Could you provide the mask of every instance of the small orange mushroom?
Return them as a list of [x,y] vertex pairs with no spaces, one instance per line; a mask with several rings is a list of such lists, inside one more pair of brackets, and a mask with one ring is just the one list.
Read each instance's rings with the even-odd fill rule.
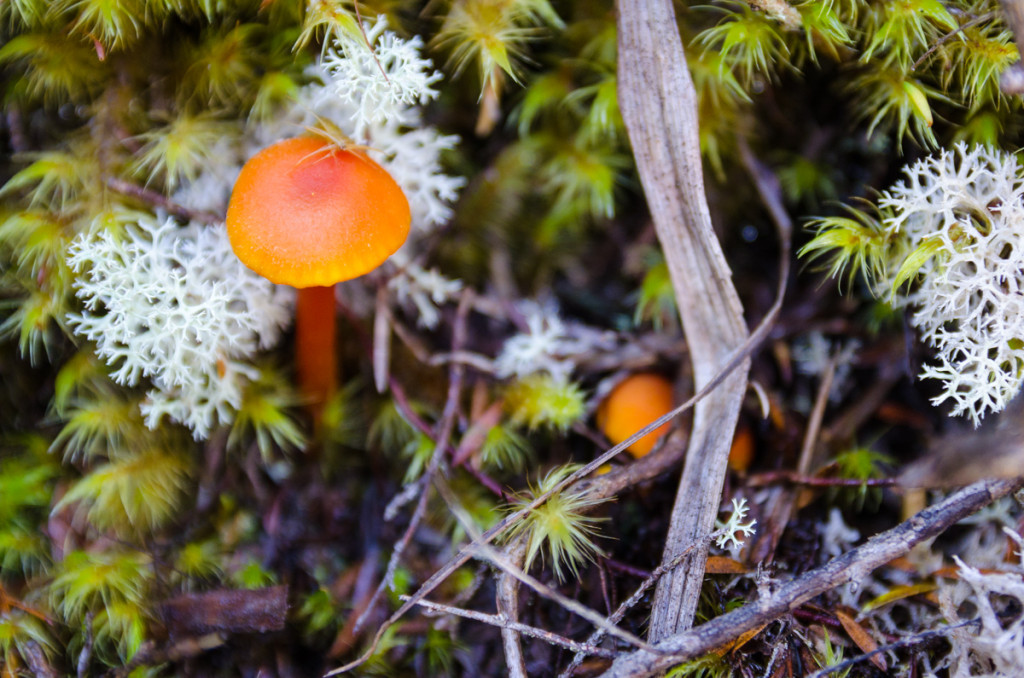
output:
[[272,144],[245,163],[233,189],[227,212],[227,230],[234,253],[251,269],[273,282],[299,288],[296,310],[296,353],[300,389],[310,404],[314,420],[318,422],[324,404],[337,389],[334,284],[373,271],[406,241],[412,219],[407,198],[386,170],[358,150],[349,150],[317,137],[299,137]]
[[[652,373],[638,373],[628,377],[616,385],[600,405],[597,412],[597,422],[600,429],[613,444],[618,444],[657,419],[672,410],[674,405],[672,384],[662,376]],[[627,450],[634,456],[638,458],[650,452],[659,439],[668,432],[671,424],[665,424],[632,444]]]
[[742,474],[746,473],[751,465],[756,452],[754,437],[750,427],[742,423],[737,426],[730,448],[728,460],[728,466],[732,471]]

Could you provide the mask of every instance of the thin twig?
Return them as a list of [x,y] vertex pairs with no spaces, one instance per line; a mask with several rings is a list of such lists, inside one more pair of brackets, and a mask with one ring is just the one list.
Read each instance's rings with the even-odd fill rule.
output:
[[[594,655],[606,658],[614,658],[617,654],[610,650],[581,643],[546,630],[504,618],[499,615],[489,614],[446,605],[424,600],[420,600],[415,603],[425,609],[470,619],[481,622],[504,629],[511,629],[521,634],[539,639],[554,645],[560,646],[576,652],[584,652],[589,655]],[[404,601],[411,597],[403,595],[399,598]]]
[[0,583],[0,613],[7,613],[10,607],[25,613],[45,623],[50,626],[54,626],[54,621],[41,612],[13,597],[8,594]]
[[783,584],[767,597],[715,618],[702,625],[665,639],[656,645],[659,650],[668,654],[657,655],[640,650],[621,655],[605,673],[603,678],[640,678],[656,674],[672,666],[725,646],[747,633],[762,627],[811,599],[845,583],[865,578],[877,568],[907,553],[917,544],[938,535],[954,524],[1000,498],[1024,487],[1024,477],[1013,479],[985,480],[960,490],[895,527],[870,539],[864,544],[834,559],[825,565]]
[[821,427],[835,375],[837,355],[833,355],[828,361],[821,376],[817,395],[808,422],[796,470],[798,475],[807,476],[813,463],[814,452],[818,442]]
[[761,487],[778,483],[785,483],[815,487],[896,487],[901,484],[898,478],[869,478],[865,479],[847,478],[836,478],[808,476],[785,470],[758,473],[748,478],[746,483],[747,487]]
[[880,405],[896,382],[903,377],[903,373],[890,362],[885,362],[876,373],[875,379],[864,392],[859,393],[854,403],[832,419],[821,435],[823,442],[847,441],[859,428],[861,424],[869,418],[877,413]]
[[430,351],[420,339],[396,317],[388,306],[385,310],[387,314],[390,327],[393,329],[394,333],[419,362],[426,364],[431,364],[432,357]]
[[485,355],[470,351],[451,352],[435,354],[425,361],[427,365],[434,366],[439,366],[456,362],[472,367],[478,371],[487,374],[494,374],[495,370],[494,364],[494,360]]
[[376,64],[386,83],[390,85],[390,81],[386,72],[379,60],[373,46],[370,42],[364,28],[358,0],[354,0],[353,5],[354,11],[356,15],[357,23],[360,33],[363,38],[365,44],[373,57]]
[[376,293],[373,329],[372,370],[375,388],[377,393],[383,393],[386,389],[389,381],[391,350],[391,322],[389,307],[389,298],[387,284],[383,283],[378,285]]
[[[752,551],[754,559],[763,560],[772,556],[799,500],[800,492],[790,488],[774,488],[768,499],[764,522],[767,528],[754,542]],[[814,404],[806,427],[795,474],[799,477],[806,477],[810,469],[829,396],[835,372],[836,358],[834,355],[827,363],[820,380]]]

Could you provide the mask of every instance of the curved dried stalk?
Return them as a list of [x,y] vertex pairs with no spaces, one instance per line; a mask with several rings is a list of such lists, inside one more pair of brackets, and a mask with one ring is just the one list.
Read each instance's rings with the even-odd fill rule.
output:
[[[682,323],[691,355],[696,390],[710,382],[748,336],[739,299],[731,282],[731,274],[714,233],[704,189],[698,134],[696,97],[670,0],[621,0],[617,3],[619,103],[655,227],[669,268]],[[749,360],[744,360],[715,391],[696,405],[687,457],[661,562],[673,561],[689,546],[712,532],[720,501],[729,448],[746,385]],[[649,636],[652,642],[689,627],[697,606],[708,548],[704,545],[682,559],[680,566],[661,579],[656,590]]]

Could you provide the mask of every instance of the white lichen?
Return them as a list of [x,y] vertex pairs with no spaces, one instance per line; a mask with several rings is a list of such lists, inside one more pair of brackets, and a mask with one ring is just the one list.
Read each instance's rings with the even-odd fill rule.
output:
[[360,138],[368,127],[390,123],[410,125],[419,121],[408,118],[414,107],[424,105],[438,96],[438,91],[432,86],[443,77],[432,69],[432,61],[422,56],[423,41],[418,35],[406,41],[387,29],[386,17],[381,16],[376,19],[363,22],[365,41],[347,34],[337,34],[332,44],[326,48],[321,63],[329,77],[328,85],[336,98],[351,109],[347,122],[352,129],[354,138]]
[[[949,640],[951,648],[947,656],[936,668],[947,669],[950,678],[965,678],[969,676],[1008,677],[1019,676],[1024,670],[1024,571],[1019,562],[1005,572],[983,572],[954,556],[958,569],[958,581],[941,585],[938,598],[942,614],[950,625]],[[1006,534],[1020,546],[1021,537],[1011,530],[1005,530]],[[964,625],[965,620],[974,622]]]
[[440,321],[439,305],[455,300],[463,288],[462,281],[446,278],[435,269],[427,270],[415,262],[405,261],[402,252],[395,255],[394,260],[398,267],[398,273],[388,281],[388,288],[393,292],[398,303],[407,308],[415,315],[418,325],[429,329],[435,329]]
[[976,426],[987,413],[1001,411],[1020,389],[1024,375],[1024,171],[1014,154],[961,144],[936,156],[923,158],[905,170],[905,178],[883,194],[879,202],[890,250],[879,281],[881,293],[887,294],[900,280],[901,269],[909,259],[910,283],[899,285],[891,299],[896,306],[913,308],[911,322],[935,352],[935,362],[924,367],[921,376],[941,382],[942,392],[932,400],[936,404],[950,401],[953,415],[968,415]]
[[560,317],[556,306],[552,303],[543,304],[526,299],[518,305],[527,325],[527,329],[507,339],[495,361],[495,373],[502,378],[514,376],[522,377],[538,372],[547,372],[556,377],[567,379],[575,367],[567,357],[570,347],[567,327]]
[[860,538],[859,531],[847,525],[842,516],[842,512],[837,508],[832,508],[829,513],[829,518],[827,522],[818,524],[818,529],[821,537],[822,549],[822,555],[828,560],[839,556],[851,548]]
[[619,346],[618,337],[614,332],[598,329],[576,321],[562,319],[558,305],[551,297],[540,300],[523,299],[516,303],[516,309],[521,315],[526,326],[525,330],[511,336],[504,343],[494,362],[495,373],[499,378],[515,377],[519,378],[538,373],[546,373],[563,382],[567,382],[579,363],[594,355],[598,351],[613,351]]
[[743,522],[749,510],[747,503],[745,498],[734,498],[731,503],[732,511],[726,521],[717,520],[715,525],[718,535],[715,539],[716,546],[734,553],[738,552],[742,547],[746,539],[754,534],[755,530],[756,520],[752,520],[748,522]]
[[112,376],[117,383],[132,387],[147,378],[154,387],[143,406],[147,424],[154,429],[164,415],[189,427],[198,440],[207,437],[215,425],[228,423],[241,403],[243,387],[256,373],[246,362],[260,350],[272,346],[292,316],[291,289],[275,285],[246,268],[232,252],[224,227],[180,226],[174,219],[145,217],[119,231],[109,229],[77,237],[70,247],[69,264],[78,274],[76,293],[83,303],[83,312],[69,315],[69,323],[75,333],[96,344],[96,354],[113,369]]

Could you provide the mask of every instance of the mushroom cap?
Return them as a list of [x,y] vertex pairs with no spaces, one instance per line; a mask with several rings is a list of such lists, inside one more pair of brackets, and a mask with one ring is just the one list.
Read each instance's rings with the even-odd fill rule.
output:
[[[648,373],[638,373],[628,377],[615,386],[598,408],[597,417],[598,426],[614,445],[625,440],[642,428],[673,409],[673,388],[671,382],[658,374]],[[652,450],[656,442],[670,429],[670,424],[665,424],[632,444],[627,450],[635,457],[642,457]]]
[[327,286],[365,274],[379,266],[407,240],[411,219],[408,200],[394,179],[378,164],[359,151],[345,150],[317,137],[299,137],[278,142],[260,151],[244,165],[233,189],[226,217],[228,236],[235,254],[251,269],[273,282],[298,287]]

